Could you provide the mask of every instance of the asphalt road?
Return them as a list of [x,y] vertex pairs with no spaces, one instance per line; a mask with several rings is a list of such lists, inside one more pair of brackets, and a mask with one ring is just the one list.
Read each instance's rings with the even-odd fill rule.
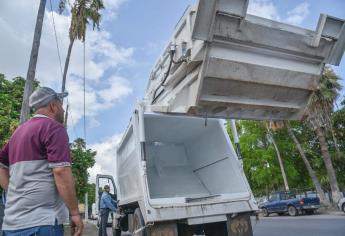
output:
[[260,217],[259,222],[252,221],[254,236],[345,236],[345,215],[344,214],[340,215],[322,215],[300,216],[294,217],[284,216],[280,216]]
[[[338,215],[321,215],[299,216],[295,217],[283,216],[279,216],[261,217],[257,223],[254,218],[252,218],[252,224],[254,236],[345,236],[345,214],[340,214]],[[126,233],[122,233],[122,236],[129,236],[132,234]],[[108,235],[110,235],[110,229],[108,229]]]

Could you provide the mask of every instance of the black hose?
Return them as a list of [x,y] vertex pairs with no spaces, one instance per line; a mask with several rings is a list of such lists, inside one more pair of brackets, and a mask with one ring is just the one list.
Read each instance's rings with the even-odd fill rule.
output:
[[157,91],[158,91],[160,87],[164,86],[164,84],[169,75],[171,68],[172,65],[174,61],[173,59],[174,53],[175,55],[175,50],[170,50],[169,55],[170,53],[170,60],[167,72],[166,72],[164,77],[160,84],[155,90],[153,96],[152,103],[150,104],[154,104],[159,97],[164,91],[164,88],[157,96]]

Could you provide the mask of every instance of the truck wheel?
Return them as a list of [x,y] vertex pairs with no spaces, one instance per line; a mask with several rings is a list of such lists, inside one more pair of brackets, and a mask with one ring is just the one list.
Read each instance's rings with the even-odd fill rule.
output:
[[246,212],[248,213],[243,213],[232,215],[227,215],[227,234],[225,235],[238,236],[253,236],[253,232],[250,218],[251,212]]
[[[135,231],[145,226],[145,223],[143,217],[139,208],[137,208],[134,212],[133,227],[133,231]],[[146,236],[146,230],[143,230],[137,234],[135,235],[138,236]]]
[[266,208],[262,208],[262,213],[264,217],[268,217],[269,215],[268,210]]
[[297,211],[296,207],[295,207],[291,205],[288,207],[288,214],[291,216],[297,216],[298,215],[298,211]]
[[345,214],[345,202],[342,206],[342,210]]

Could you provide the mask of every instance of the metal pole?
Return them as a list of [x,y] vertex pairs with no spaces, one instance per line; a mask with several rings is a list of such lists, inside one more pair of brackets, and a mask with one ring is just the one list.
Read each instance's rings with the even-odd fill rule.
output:
[[88,194],[86,191],[85,196],[85,220],[88,220],[89,216],[88,215]]

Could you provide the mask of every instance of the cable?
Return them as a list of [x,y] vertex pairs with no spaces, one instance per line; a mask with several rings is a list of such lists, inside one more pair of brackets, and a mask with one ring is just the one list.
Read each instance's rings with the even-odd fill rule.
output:
[[83,47],[83,102],[84,102],[83,106],[83,110],[84,114],[83,113],[84,125],[84,140],[86,144],[86,85],[85,70],[86,68],[85,63],[86,65],[85,58],[85,40],[84,38]]
[[164,86],[164,84],[166,80],[169,75],[171,68],[171,67],[173,63],[173,57],[175,53],[175,50],[170,50],[169,55],[170,53],[170,60],[168,68],[163,79],[159,85],[155,90],[153,96],[153,98],[151,104],[154,104],[159,97],[164,91],[164,88],[157,96],[157,91],[158,91],[160,87]]
[[53,10],[52,5],[52,4],[51,0],[49,0],[50,4],[51,13],[52,17],[52,21],[53,25],[54,33],[56,43],[57,51],[59,62],[60,69],[61,75],[62,78],[63,76],[62,64],[61,59],[60,52],[57,36],[55,23]]

